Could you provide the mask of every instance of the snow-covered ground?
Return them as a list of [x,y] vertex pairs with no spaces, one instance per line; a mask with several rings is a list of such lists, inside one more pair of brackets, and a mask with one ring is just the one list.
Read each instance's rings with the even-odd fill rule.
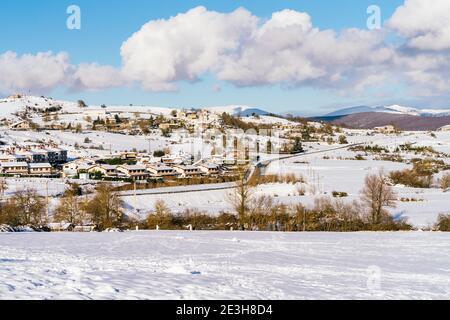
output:
[[[357,153],[343,149],[327,151],[336,147],[323,144],[306,144],[308,152],[325,151],[321,153],[305,154],[294,158],[272,162],[264,174],[293,174],[304,177],[305,184],[286,184],[278,183],[258,186],[254,197],[265,195],[274,197],[276,201],[286,204],[294,204],[301,203],[307,206],[312,206],[318,197],[331,196],[333,191],[345,192],[349,195],[343,201],[359,200],[365,177],[369,174],[377,173],[381,168],[387,173],[396,170],[401,170],[412,167],[408,164],[396,162],[373,160],[370,155],[364,160],[347,160],[355,157]],[[397,186],[393,189],[398,195],[398,199],[404,198],[418,200],[413,202],[397,202],[397,207],[388,209],[393,215],[406,217],[415,227],[426,228],[435,224],[439,213],[450,213],[450,193],[438,188],[421,189]],[[143,218],[153,209],[156,201],[163,200],[175,212],[180,212],[187,208],[196,209],[213,214],[217,214],[221,211],[232,211],[227,195],[231,190],[211,190],[169,195],[141,195],[124,198],[130,208],[139,209]],[[374,143],[382,146],[397,145],[423,138],[421,134],[413,138],[399,136],[397,143],[393,137],[387,137],[382,141],[378,136]],[[442,139],[440,143],[444,152],[450,152],[450,143]],[[373,137],[363,137],[358,135],[355,142],[364,142]],[[418,156],[408,154],[404,154],[405,159]],[[299,189],[305,191],[305,195],[299,195]],[[448,158],[442,159],[448,163]],[[314,148],[309,149],[308,145]]]
[[293,233],[194,232],[144,232],[79,234],[73,233],[30,233],[0,234],[0,299],[450,299],[450,239],[448,234],[418,232],[396,233]]

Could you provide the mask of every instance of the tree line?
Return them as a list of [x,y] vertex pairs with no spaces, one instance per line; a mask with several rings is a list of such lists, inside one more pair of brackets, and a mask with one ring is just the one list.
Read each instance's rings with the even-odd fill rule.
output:
[[[257,196],[255,183],[247,183],[243,177],[236,183],[236,188],[227,195],[227,201],[233,209],[229,212],[219,212],[216,216],[193,209],[187,209],[182,212],[172,212],[168,205],[162,200],[157,201],[145,220],[132,220],[125,214],[124,203],[112,185],[104,183],[97,185],[96,192],[91,195],[82,195],[81,188],[76,184],[71,184],[60,198],[53,212],[53,222],[63,222],[75,225],[95,225],[99,231],[114,227],[128,229],[138,226],[143,229],[180,230],[184,229],[203,230],[289,231],[328,231],[341,232],[364,231],[389,231],[412,230],[413,226],[404,218],[394,218],[386,208],[394,207],[398,197],[387,182],[387,176],[382,172],[367,175],[359,200],[346,202],[339,198],[320,197],[316,199],[314,205],[307,207],[300,203],[288,205],[279,202],[273,197],[265,195]],[[15,226],[29,225],[42,226],[48,223],[49,205],[44,197],[40,196],[36,190],[26,188],[18,191],[0,204],[0,223]],[[444,231],[450,231],[450,215],[440,215],[434,229]],[[0,185],[2,198],[7,187],[3,179]]]

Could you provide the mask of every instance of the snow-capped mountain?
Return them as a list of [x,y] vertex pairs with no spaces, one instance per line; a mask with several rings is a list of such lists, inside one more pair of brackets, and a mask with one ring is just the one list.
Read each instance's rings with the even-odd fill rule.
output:
[[341,116],[360,113],[377,112],[396,114],[418,116],[427,117],[431,117],[450,116],[450,109],[420,109],[416,108],[397,105],[391,105],[389,106],[377,106],[373,107],[363,106],[354,107],[341,109],[326,115],[328,117],[332,117]]

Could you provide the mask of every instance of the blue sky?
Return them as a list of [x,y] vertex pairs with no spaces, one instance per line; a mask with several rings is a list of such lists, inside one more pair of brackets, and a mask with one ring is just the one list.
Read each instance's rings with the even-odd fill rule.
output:
[[[110,0],[57,0],[42,0],[38,1],[18,0],[5,0],[0,3],[0,53],[11,51],[21,54],[43,52],[51,50],[56,53],[62,51],[69,53],[71,64],[95,62],[101,64],[120,67],[121,63],[120,48],[123,42],[147,22],[154,19],[165,19],[200,5],[219,12],[230,12],[239,7],[244,7],[257,17],[270,19],[272,13],[286,8],[309,13],[315,28],[339,30],[353,27],[362,29],[366,28],[366,10],[369,5],[376,4],[381,8],[383,20],[390,17],[398,6],[404,3],[400,0],[385,0],[381,1],[367,0],[315,1],[310,0],[282,1],[202,1],[180,0],[176,1]],[[180,82],[177,92],[147,92],[136,86],[90,91],[72,92],[63,87],[55,88],[50,94],[57,98],[70,99],[82,98],[93,104],[144,104],[164,106],[195,107],[211,105],[244,104],[267,109],[275,112],[284,111],[295,111],[306,114],[320,114],[339,107],[366,104],[370,105],[386,102],[409,102],[402,85],[389,89],[389,97],[377,98],[370,94],[363,96],[341,96],[332,91],[304,86],[288,89],[282,88],[278,85],[271,86],[239,87],[227,82],[221,81],[210,75],[204,75],[195,83]],[[67,30],[66,25],[66,8],[72,4],[79,5],[82,13],[82,30]],[[220,86],[220,93],[213,90],[213,86]]]

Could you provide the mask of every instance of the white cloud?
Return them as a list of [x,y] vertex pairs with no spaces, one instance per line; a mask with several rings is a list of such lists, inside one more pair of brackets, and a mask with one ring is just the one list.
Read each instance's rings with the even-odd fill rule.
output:
[[113,87],[117,87],[127,84],[123,78],[121,71],[111,66],[104,66],[93,63],[91,64],[80,64],[77,68],[73,76],[74,83],[72,85],[81,90],[83,89],[90,90],[99,90]]
[[0,93],[7,94],[18,92],[26,92],[30,91],[34,93],[39,92],[46,92],[57,86],[66,84],[68,74],[70,74],[71,68],[68,55],[64,53],[53,54],[52,52],[39,53],[35,55],[29,54],[25,54],[20,56],[13,52],[8,51],[0,55]]
[[124,74],[130,80],[140,82],[144,89],[157,91],[177,88],[175,82],[182,80],[194,81],[202,74],[214,71],[220,64],[225,55],[233,52],[239,47],[241,39],[246,37],[254,30],[257,19],[244,9],[239,9],[229,14],[224,14],[206,10],[204,7],[198,7],[166,20],[156,20],[145,24],[142,28],[123,43],[121,50]]
[[151,21],[145,25],[122,45],[121,52],[123,64],[123,73],[129,80],[139,82],[144,89],[152,91],[176,90],[176,82],[181,80],[194,81],[206,73],[211,73],[221,80],[228,81],[240,86],[274,85],[279,84],[289,86],[310,85],[345,85],[354,86],[360,75],[364,75],[366,67],[375,63],[382,65],[390,59],[391,51],[383,46],[383,38],[380,33],[353,29],[344,30],[340,35],[331,30],[321,31],[313,26],[309,14],[290,10],[275,12],[269,20],[263,21],[246,10],[241,8],[229,13],[219,13],[198,7],[169,19]]
[[[176,90],[179,81],[196,81],[205,75],[211,75],[218,80],[229,82],[237,86],[267,86],[280,85],[286,87],[310,86],[334,90],[346,94],[363,93],[368,88],[376,88],[388,82],[405,84],[411,88],[414,95],[432,95],[447,94],[450,81],[450,20],[447,15],[450,10],[450,0],[436,0],[431,3],[425,0],[407,0],[388,21],[384,30],[345,29],[339,32],[332,30],[321,30],[313,25],[311,17],[306,13],[289,10],[274,12],[270,18],[265,20],[255,16],[245,9],[241,8],[229,13],[221,13],[198,7],[170,18],[150,21],[123,43],[121,49],[122,66],[118,68],[94,63],[71,65],[67,54],[42,53],[19,56],[11,51],[0,55],[0,92],[7,93],[18,91],[47,91],[61,85],[78,90],[99,90],[107,88],[136,84],[149,91],[167,91]],[[405,38],[405,45],[394,45],[386,41],[386,34],[393,32]]]
[[446,50],[450,49],[450,1],[446,0],[406,0],[404,4],[398,8],[387,23],[387,26],[406,38],[408,45],[412,48],[423,50]]

